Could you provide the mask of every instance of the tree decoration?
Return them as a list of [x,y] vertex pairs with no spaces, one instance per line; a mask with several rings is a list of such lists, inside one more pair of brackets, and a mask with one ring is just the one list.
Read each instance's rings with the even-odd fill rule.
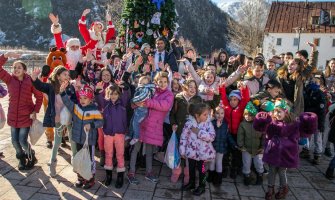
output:
[[166,0],[152,0],[152,3],[156,4],[156,7],[159,11],[160,9],[163,3],[164,5],[165,1]]

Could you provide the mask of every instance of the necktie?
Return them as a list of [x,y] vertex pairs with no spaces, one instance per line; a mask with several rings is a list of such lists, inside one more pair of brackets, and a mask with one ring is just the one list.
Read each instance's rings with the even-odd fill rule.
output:
[[162,62],[162,53],[159,53],[159,62]]

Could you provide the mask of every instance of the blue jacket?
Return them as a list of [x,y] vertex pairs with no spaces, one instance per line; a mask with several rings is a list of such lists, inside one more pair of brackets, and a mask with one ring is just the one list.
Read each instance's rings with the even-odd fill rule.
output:
[[225,154],[226,153],[228,149],[228,145],[230,145],[234,144],[234,142],[231,134],[228,133],[228,125],[224,120],[219,128],[218,126],[217,128],[217,121],[216,119],[212,121],[216,134],[215,140],[212,143],[217,153],[221,153]]
[[76,104],[70,100],[69,96],[64,91],[61,95],[64,104],[69,110],[72,114],[73,125],[72,128],[72,140],[77,143],[80,144],[84,144],[86,139],[86,135],[84,131],[84,127],[86,124],[90,124],[91,128],[89,133],[88,144],[91,145],[95,145],[97,140],[97,128],[99,128],[103,126],[103,118],[101,114],[96,105],[93,104],[83,107],[79,104]]
[[[43,122],[43,126],[46,127],[55,127],[55,118],[56,114],[55,107],[55,91],[53,87],[50,83],[45,83],[41,81],[38,79],[34,80],[36,81],[32,81],[34,87],[38,90],[48,95],[48,104],[44,117]],[[71,100],[76,103],[77,101],[75,90],[73,86],[72,85],[68,86],[65,93],[71,96]]]

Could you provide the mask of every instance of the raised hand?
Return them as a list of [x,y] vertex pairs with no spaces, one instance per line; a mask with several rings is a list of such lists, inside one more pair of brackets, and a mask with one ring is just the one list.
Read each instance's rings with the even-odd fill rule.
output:
[[16,59],[21,57],[21,54],[20,54],[13,52],[8,52],[4,54],[4,57],[7,58],[12,58]]
[[143,62],[143,57],[142,56],[138,56],[135,62],[135,66],[137,67],[141,65]]
[[227,78],[222,77],[221,79],[220,77],[219,87],[225,87],[226,79]]
[[95,89],[98,90],[102,90],[103,88],[104,83],[101,81],[97,83]]
[[58,25],[59,23],[59,19],[57,14],[56,16],[52,13],[50,13],[49,16],[49,18],[54,25]]
[[62,83],[60,87],[60,91],[59,89],[60,93],[61,93],[65,91],[69,84],[69,83],[70,82],[66,81]]
[[109,12],[107,12],[106,15],[106,19],[107,21],[111,21],[111,16]]
[[85,9],[82,14],[82,16],[85,16],[90,13],[90,9]]
[[34,68],[32,73],[31,76],[32,80],[35,81],[38,77],[41,72],[41,69],[39,68]]

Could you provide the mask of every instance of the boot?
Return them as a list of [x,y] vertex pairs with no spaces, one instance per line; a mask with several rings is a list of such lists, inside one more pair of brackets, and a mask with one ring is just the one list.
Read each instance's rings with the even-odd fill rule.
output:
[[52,177],[55,177],[56,176],[56,172],[57,160],[52,160],[54,161],[50,161],[49,171],[49,175]]
[[244,184],[245,186],[249,186],[251,183],[251,179],[250,174],[244,174]]
[[89,180],[85,180],[83,187],[83,189],[89,189],[93,187],[95,183],[95,179],[94,176]]
[[275,198],[278,199],[285,199],[285,198],[288,193],[289,192],[288,187],[286,184],[285,186],[281,186],[279,189],[279,191],[275,194]]
[[25,170],[26,166],[26,158],[24,153],[18,153],[20,154],[16,154],[16,158],[19,159],[18,170]]
[[115,188],[122,188],[123,186],[124,176],[124,172],[118,172],[117,175],[117,179],[115,184]]
[[324,154],[328,157],[332,157],[332,153],[330,148],[328,146],[326,149],[325,147],[325,151]]
[[78,188],[83,186],[85,182],[84,178],[82,177],[77,173],[77,181],[75,183],[75,187],[77,187]]
[[331,180],[334,179],[334,168],[332,169],[328,167],[325,175],[327,179]]
[[47,148],[52,149],[53,146],[52,141],[47,141],[46,145],[47,143]]
[[230,172],[230,178],[232,179],[236,179],[237,175],[237,169],[236,168],[232,168]]
[[182,186],[182,190],[185,191],[187,191],[195,189],[195,182],[191,181],[188,181],[190,182],[186,185]]
[[106,170],[106,176],[105,183],[104,181],[105,186],[109,186],[111,184],[112,178],[112,170]]
[[268,186],[268,191],[266,192],[265,199],[268,200],[272,200],[275,193],[274,186]]
[[186,185],[188,184],[190,179],[189,168],[185,166],[184,169],[184,175],[183,184]]
[[320,163],[320,155],[314,155],[314,157],[312,161],[311,161],[313,165],[319,165]]
[[222,173],[218,173],[218,171],[215,175],[214,179],[213,180],[213,185],[218,186],[222,184]]
[[38,161],[36,157],[35,156],[35,152],[33,149],[31,152],[31,156],[30,158],[27,154],[26,157],[28,161],[26,166],[26,170],[27,168],[28,170],[33,168],[34,166]]
[[256,181],[255,185],[262,185],[263,183],[263,174],[261,173],[257,173]]
[[208,173],[207,182],[211,183],[211,181],[212,183],[215,177],[215,171],[208,170]]
[[193,191],[193,195],[198,196],[199,196],[205,192],[205,186],[200,186],[200,185]]
[[66,141],[64,137],[62,137],[61,146],[62,148],[63,146],[63,148],[67,146]]
[[227,178],[228,177],[228,173],[229,169],[228,167],[224,167],[223,169],[222,176],[223,178]]
[[182,170],[180,166],[177,168],[172,170],[171,181],[172,183],[176,183],[178,180],[181,173],[181,169]]
[[305,148],[303,148],[299,155],[300,158],[305,159],[310,159],[310,157],[309,150]]
[[105,164],[105,151],[100,151],[100,162],[99,163],[102,168]]

